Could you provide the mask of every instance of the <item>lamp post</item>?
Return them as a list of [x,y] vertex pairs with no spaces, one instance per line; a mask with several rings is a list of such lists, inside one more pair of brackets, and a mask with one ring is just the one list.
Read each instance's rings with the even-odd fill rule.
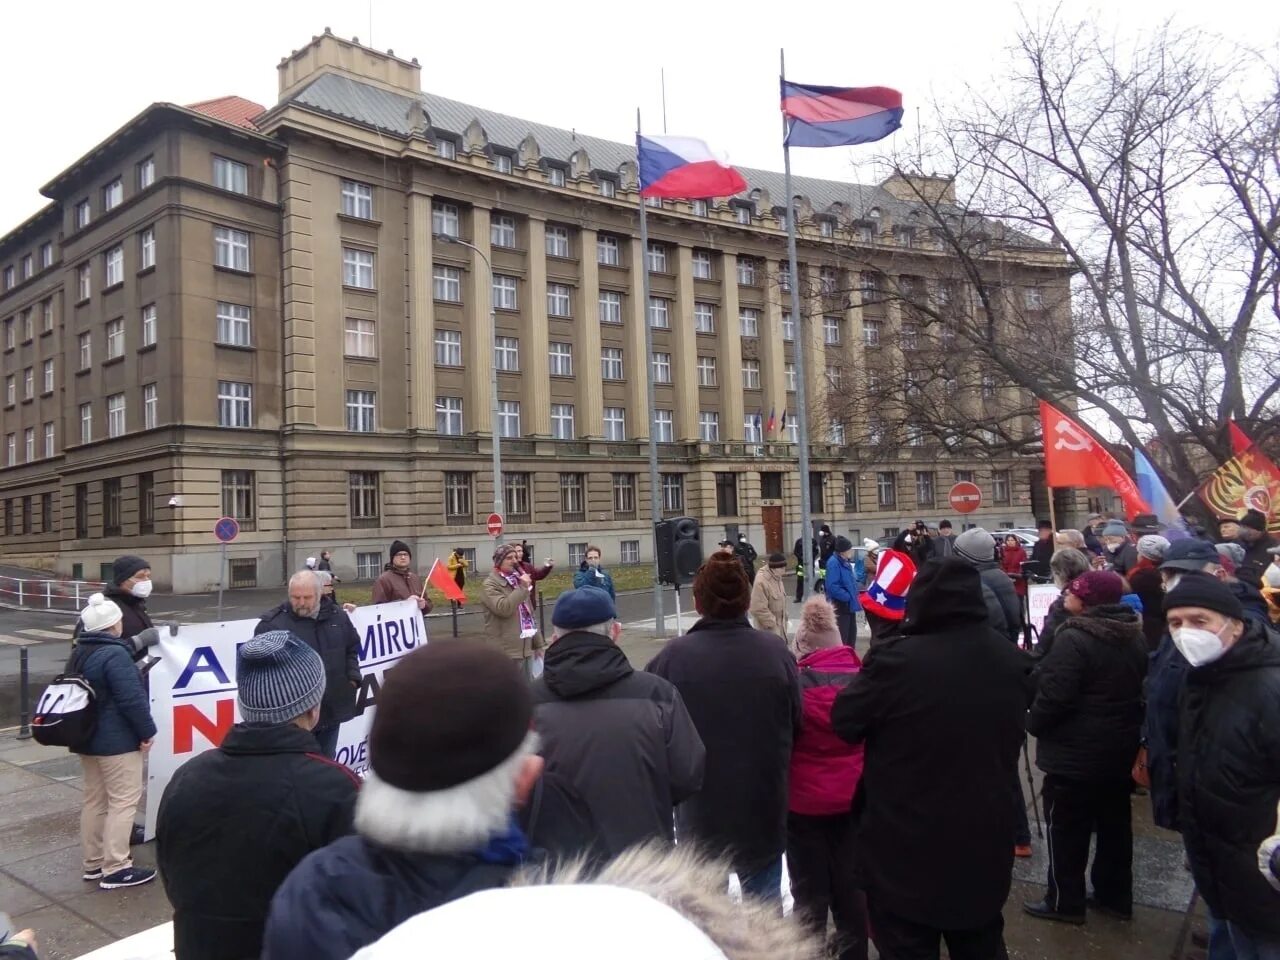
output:
[[[490,401],[491,407],[492,458],[493,486],[493,513],[503,517],[503,489],[497,368],[493,367],[492,384]],[[489,345],[492,360],[494,345],[492,338],[496,333],[496,320],[493,296],[493,272],[490,258],[473,243],[445,233],[434,233],[434,239],[442,243],[458,245],[468,248],[484,263],[488,272],[490,296],[489,310],[491,327],[491,341]]]

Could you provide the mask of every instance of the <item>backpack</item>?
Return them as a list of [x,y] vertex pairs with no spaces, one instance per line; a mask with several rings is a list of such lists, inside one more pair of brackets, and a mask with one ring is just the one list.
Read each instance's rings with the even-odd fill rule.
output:
[[[79,647],[70,657],[66,671],[53,679],[36,704],[32,719],[32,736],[39,744],[75,749],[86,745],[96,732],[98,707],[95,691],[82,673],[83,663],[89,657]],[[81,669],[75,668],[78,661]]]

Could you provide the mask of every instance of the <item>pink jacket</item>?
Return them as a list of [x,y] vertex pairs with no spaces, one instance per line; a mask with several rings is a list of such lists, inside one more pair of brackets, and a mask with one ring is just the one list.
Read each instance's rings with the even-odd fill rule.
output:
[[836,697],[860,669],[862,663],[851,647],[837,646],[814,651],[801,658],[798,664],[801,682],[803,719],[795,740],[790,767],[789,810],[797,814],[815,816],[848,813],[863,769],[863,747],[850,745],[838,737],[832,729],[831,712]]

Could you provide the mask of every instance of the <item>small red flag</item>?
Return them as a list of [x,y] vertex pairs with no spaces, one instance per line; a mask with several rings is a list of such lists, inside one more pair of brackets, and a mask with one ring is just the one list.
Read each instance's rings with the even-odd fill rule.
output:
[[1239,455],[1245,452],[1252,446],[1252,442],[1239,426],[1233,420],[1229,420],[1229,433],[1234,455]]
[[1040,401],[1047,487],[1109,487],[1121,496],[1128,516],[1132,518],[1140,513],[1151,513],[1151,508],[1143,498],[1137,486],[1113,457],[1078,423],[1045,402]]
[[442,563],[436,558],[427,578],[427,582],[444,594],[447,599],[463,604],[465,603],[465,594]]

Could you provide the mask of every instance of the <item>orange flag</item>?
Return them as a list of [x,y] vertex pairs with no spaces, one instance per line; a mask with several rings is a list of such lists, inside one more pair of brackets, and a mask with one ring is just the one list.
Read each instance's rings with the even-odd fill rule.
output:
[[444,594],[447,599],[463,604],[465,603],[465,594],[439,559],[435,559],[426,581]]
[[1114,458],[1079,424],[1045,402],[1040,400],[1040,406],[1047,486],[1052,487],[1104,487],[1113,489],[1122,499],[1129,519],[1141,513],[1152,513],[1151,508],[1143,498],[1137,486]]

